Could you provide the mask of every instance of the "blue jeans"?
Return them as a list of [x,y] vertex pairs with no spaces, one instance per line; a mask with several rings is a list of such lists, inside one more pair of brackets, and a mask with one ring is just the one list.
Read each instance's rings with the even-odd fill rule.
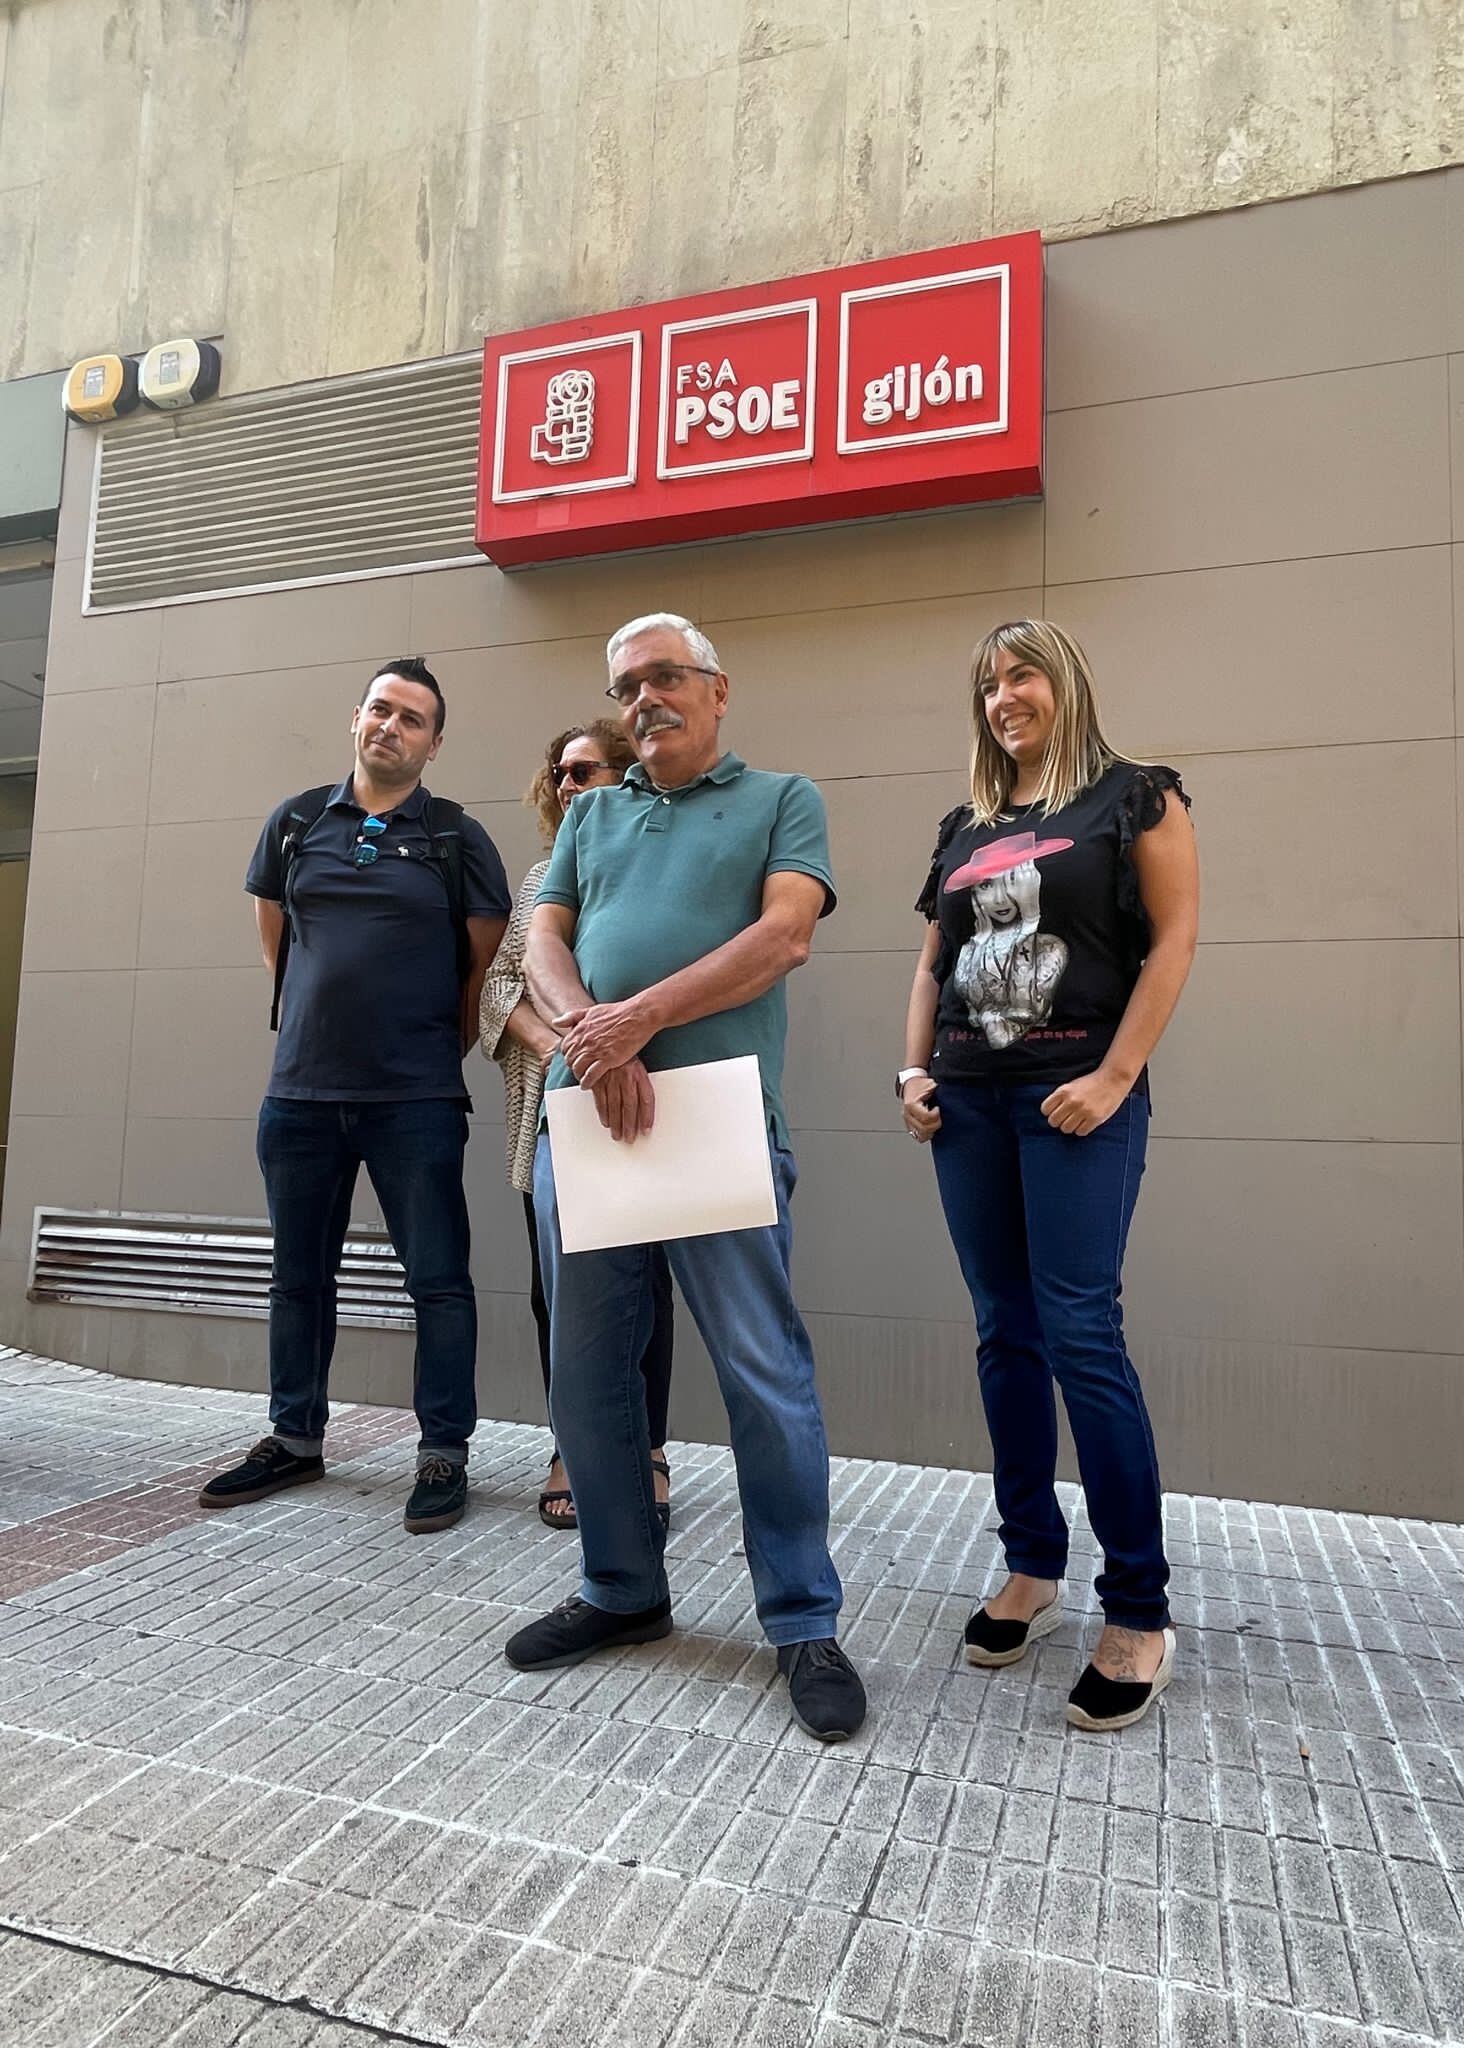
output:
[[977,1317],[980,1390],[994,1452],[994,1485],[1006,1562],[1011,1571],[1055,1580],[1067,1569],[1068,1533],[1054,1488],[1058,1444],[1053,1382],[1063,1393],[1094,1534],[1105,1555],[1096,1588],[1108,1622],[1143,1630],[1162,1629],[1169,1620],[1158,1463],[1143,1395],[1124,1342],[1120,1302],[1122,1261],[1145,1158],[1150,1107],[1143,1087],[1131,1094],[1111,1119],[1085,1138],[1058,1134],[1040,1113],[1050,1084],[992,1085],[946,1081],[936,1093],[942,1126],[931,1143],[942,1206]]
[[365,1165],[399,1258],[417,1318],[413,1401],[421,1432],[420,1452],[464,1462],[476,1418],[477,1309],[469,1265],[469,1222],[462,1178],[468,1123],[461,1104],[445,1099],[390,1103],[338,1103],[266,1097],[260,1111],[257,1148],[275,1241],[268,1333],[273,1434],[299,1455],[319,1455],[328,1418],[327,1379],[336,1336],[336,1280],[358,1169]]
[[[744,1541],[760,1622],[774,1645],[833,1636],[843,1593],[828,1550],[828,1454],[809,1338],[791,1293],[789,1203],[797,1173],[791,1153],[773,1147],[778,1220],[774,1226],[669,1241],[665,1253],[715,1367],[728,1415],[742,1509]],[[551,1323],[551,1420],[574,1495],[583,1555],[582,1598],[613,1614],[644,1611],[668,1599],[663,1530],[656,1515],[644,1386],[640,1366],[652,1328],[652,1245],[567,1254],[561,1248],[549,1139],[541,1134],[536,1152],[534,1198]]]

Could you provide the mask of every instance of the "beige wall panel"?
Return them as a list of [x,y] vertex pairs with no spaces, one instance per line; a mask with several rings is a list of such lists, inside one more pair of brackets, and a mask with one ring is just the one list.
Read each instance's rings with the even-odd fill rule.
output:
[[651,169],[654,144],[652,108],[635,93],[613,94],[581,101],[577,112],[572,239],[567,253],[571,302],[575,308],[612,307],[663,295],[651,224]]
[[[17,1114],[11,1118],[7,1148],[4,1220],[0,1235],[0,1256],[28,1268],[36,1208],[43,1206],[114,1209],[119,1206],[124,1130],[120,1115],[78,1113],[74,1114]],[[25,1270],[19,1275],[22,1291],[25,1284]]]
[[5,1303],[5,1341],[45,1358],[53,1358],[99,1370],[107,1369],[110,1343],[111,1316],[109,1310],[30,1303],[25,1297],[25,1270],[19,1263],[0,1260],[0,1297]]
[[[98,435],[98,430],[68,421],[63,451],[62,488],[55,552],[57,562],[70,562],[86,554]],[[80,613],[81,575],[79,571],[73,583],[73,603],[79,619]]]
[[[194,1316],[165,1312],[113,1310],[107,1367],[120,1375],[182,1385],[199,1384],[259,1394],[259,1409],[241,1414],[239,1428],[240,1454],[267,1428],[267,1325],[263,1319]],[[370,1358],[374,1332],[348,1327],[339,1330],[330,1391],[338,1401],[352,1398],[340,1386],[351,1379],[353,1370],[365,1370]]]
[[1458,1520],[1464,1513],[1464,1487],[1457,1448],[1464,1432],[1464,1357],[1396,1352],[1139,1338],[1133,1346],[1155,1429],[1164,1483],[1171,1490],[1234,1496],[1238,1474],[1250,1499]]
[[893,1092],[893,1076],[902,1063],[904,1014],[914,962],[914,946],[901,953],[842,953],[818,950],[789,983],[790,1034],[783,1093],[796,1144],[804,1131],[901,1132],[900,1116]]
[[281,799],[315,785],[336,782],[352,767],[350,716],[370,666],[350,664],[249,676],[213,677],[163,685],[157,692],[157,724],[150,803],[151,821],[163,824],[217,819],[221,806],[221,779],[227,769],[227,792],[222,796],[230,811],[259,825]]
[[654,227],[654,297],[673,292],[679,295],[715,287],[725,276],[726,252],[721,233],[707,233],[708,222],[721,221],[726,211],[730,166],[734,157],[741,75],[735,64],[663,82],[657,90],[654,109],[654,148],[650,170],[650,212]]
[[[479,0],[414,0],[408,23],[393,0],[357,0],[352,11],[343,98],[344,142],[347,161],[356,161],[406,149],[420,143],[426,133],[454,136],[483,115],[469,104],[476,17],[483,10]],[[533,9],[514,8],[526,33],[532,34]]]
[[[544,853],[534,812],[518,801],[511,799],[494,803],[476,804],[469,807],[496,846],[505,865],[511,890],[516,891],[528,870]],[[447,795],[453,791],[452,763],[443,756],[441,771],[435,778],[436,785]]]
[[141,913],[137,963],[144,968],[230,967],[259,965],[261,987],[268,982],[262,966],[252,900],[244,893],[243,878],[265,814],[202,823],[150,826],[141,865]]
[[800,1306],[809,1312],[959,1322],[970,1314],[970,1304],[942,1218],[929,1151],[913,1144],[894,1119],[887,1130],[875,1132],[803,1130],[798,1139],[799,1183],[793,1206],[795,1289]]
[[1048,580],[1062,582],[1435,543],[1449,537],[1448,450],[1441,429],[1446,400],[1444,363],[1435,359],[1087,409],[1056,415],[1048,426]]
[[[725,270],[730,279],[751,281],[791,275],[834,261],[831,229],[839,215],[847,47],[833,21],[846,10],[821,4],[818,18],[833,28],[828,39],[765,54],[744,44],[725,204]],[[667,277],[663,290],[680,290],[678,281]]]
[[60,973],[22,973],[12,1099],[15,1112],[42,1117],[77,1115],[119,1115],[125,1102],[134,994],[134,976],[124,972],[80,971]]
[[[1201,934],[1212,943],[1245,940],[1388,939],[1451,936],[1459,931],[1453,748],[1446,741],[1387,745],[1330,747],[1174,759],[1192,796],[1203,868]],[[1379,853],[1374,822],[1398,815],[1410,820],[1408,859],[1397,861]]]
[[34,818],[37,830],[141,824],[146,820],[155,691],[151,686],[46,697],[43,714],[41,764],[38,775]]
[[1464,170],[1454,168],[1438,177],[1445,190],[1445,231],[1444,254],[1449,349],[1457,350],[1464,347]]
[[489,108],[496,119],[506,121],[548,113],[571,113],[579,96],[582,61],[581,33],[584,13],[583,0],[540,0],[531,9],[520,6],[492,7],[482,10]]
[[257,390],[323,376],[327,370],[331,328],[334,263],[342,178],[340,165],[267,180],[235,192],[221,388],[225,392]]
[[119,1206],[132,1211],[219,1217],[264,1219],[267,1212],[264,1189],[255,1155],[255,1123],[253,1119],[131,1116],[127,1121]]
[[237,175],[240,184],[253,184],[333,167],[341,161],[347,96],[342,89],[354,0],[271,0],[269,7],[251,10],[243,60],[237,142]]
[[689,549],[556,565],[509,575],[483,560],[412,576],[409,642],[414,649],[451,650],[520,646],[519,662],[527,671],[535,658],[534,643],[564,641],[579,635],[597,643],[587,683],[593,695],[604,688],[604,641],[620,624],[652,610],[669,610],[700,620],[704,608],[703,550]]
[[[1158,98],[1157,6],[1126,10],[1118,33],[1113,11],[1093,0],[1045,0],[1041,8],[1000,6],[997,15],[1002,57],[992,136],[995,170],[994,228],[997,234],[1038,227],[1050,235],[1068,235],[1148,218],[1155,211]],[[1061,84],[1049,69],[1049,51],[1062,50]]]
[[1460,1142],[1459,946],[1455,940],[1372,941],[1201,945],[1183,1000],[1153,1064],[1157,1130],[1167,1136],[1270,1139],[1339,1139],[1425,1143]]
[[893,8],[884,0],[855,0],[850,9],[842,181],[843,261],[880,257],[894,247],[935,247],[981,237],[992,231],[994,174],[989,144],[995,113],[998,69],[997,0],[907,0]]
[[[855,633],[848,633],[843,610],[713,624],[719,653],[733,683],[726,729],[728,743],[759,767],[831,777],[957,770],[969,751],[968,676],[971,646],[993,623],[1040,610],[1040,592],[1028,588],[928,603],[861,607]],[[845,648],[837,699],[809,684],[835,669],[835,635]]]
[[[870,973],[893,975],[906,989],[925,928],[912,906],[925,880],[940,820],[970,793],[965,774],[954,758],[949,769],[925,775],[872,775],[826,780],[820,783],[828,811],[833,872],[840,899],[836,911],[820,925],[814,943],[818,953],[893,954],[893,959],[868,962]],[[899,997],[901,1035],[905,997]]]
[[[202,968],[185,971],[150,970],[139,973],[131,1068],[127,1088],[128,1114],[137,1117],[248,1118],[256,1113],[268,1075],[274,1042],[268,1030],[269,990],[266,975],[258,968]],[[197,1057],[200,1046],[208,1046],[211,1055],[206,1064]]]
[[1440,259],[1447,233],[1445,180],[1408,178],[1362,189],[1052,245],[1048,250],[1048,406],[1058,410],[1443,353],[1447,344],[1445,271]]
[[1346,30],[1333,43],[1336,70],[1332,115],[1337,179],[1351,180],[1390,175],[1402,161],[1423,167],[1458,159],[1464,148],[1464,15],[1452,0],[1423,0],[1423,4],[1386,6],[1352,5],[1339,17]]
[[1154,1142],[1132,1235],[1124,1293],[1134,1336],[1450,1353],[1464,1324],[1460,1152],[1455,1144],[1254,1143],[1158,1137]]
[[215,336],[223,332],[231,250],[230,222],[236,181],[237,120],[247,13],[239,8],[186,19],[178,7],[164,9],[170,33],[165,59],[147,66],[137,181],[144,198],[136,222],[135,281],[129,304],[129,332],[146,346],[178,335]]
[[67,969],[130,969],[136,964],[142,876],[144,827],[132,826],[112,829],[37,832],[32,840],[24,963],[31,972]]
[[[348,160],[341,172],[340,203],[333,275],[327,369],[331,377],[371,368],[382,363],[434,357],[444,353],[449,259],[462,167],[462,141],[451,137],[419,140],[407,149]],[[424,48],[424,44],[389,37],[385,48]],[[416,262],[402,262],[402,251],[415,251]]]
[[448,699],[450,724],[436,784],[459,800],[475,807],[493,801],[515,805],[543,758],[544,743],[559,730],[612,712],[604,695],[603,641],[596,637],[540,644],[531,647],[457,651],[440,655],[429,648],[428,657]]
[[1142,756],[1434,737],[1450,730],[1453,719],[1453,608],[1447,548],[1433,547],[1047,587],[1045,608],[1080,639],[1093,665],[1102,698],[1105,727],[1114,742]]
[[406,646],[410,613],[410,577],[387,574],[350,583],[324,584],[165,607],[159,676],[164,683],[220,675],[252,675],[279,669],[308,669],[322,665],[362,664],[361,685],[380,662],[412,650]]
[[701,571],[702,621],[711,629],[722,620],[843,607],[857,620],[857,607],[886,603],[903,603],[985,591],[1009,591],[1041,584],[1043,557],[1043,510],[1039,503],[968,509],[712,544],[694,551]]
[[[52,589],[52,605],[46,669],[46,703],[67,693],[129,690],[156,681],[164,613],[157,610],[122,612],[89,617],[82,614],[83,564],[78,555],[58,556]],[[82,501],[70,510],[79,515],[84,548],[90,493],[89,480]],[[92,439],[83,429],[80,437],[85,445]]]
[[565,255],[572,239],[575,171],[575,127],[572,114],[538,114],[515,120],[499,120],[463,138],[464,175],[453,233],[446,312],[446,344],[449,350],[473,348],[487,334],[567,315],[574,307],[573,277]]
[[[0,191],[0,276],[7,280],[7,293],[14,292],[22,305],[27,301],[35,248],[38,203],[42,188],[36,183]],[[6,331],[0,331],[0,379],[18,376],[25,358],[24,326],[13,322]],[[0,37],[7,32],[0,23]]]
[[1447,381],[1449,404],[1449,443],[1452,489],[1452,533],[1455,538],[1464,538],[1464,355],[1454,354],[1447,359]]
[[[1332,82],[1337,34],[1334,0],[1297,0],[1282,13],[1263,0],[1160,0],[1157,180],[1176,212],[1197,211],[1326,186],[1334,177]],[[1113,16],[1102,17],[1111,32]]]
[[[991,1452],[978,1392],[975,1325],[969,1314],[956,1321],[812,1313],[806,1317],[815,1352],[819,1388],[832,1447],[840,1456],[867,1457],[990,1472]],[[979,1576],[970,1584],[973,1595],[979,1589]],[[994,1540],[989,1548],[993,1562],[997,1556]]]
[[[476,1286],[482,1293],[527,1294],[530,1282],[529,1255],[521,1195],[508,1184],[502,1130],[483,1127],[474,1129],[465,1157],[465,1180],[472,1230],[472,1269]],[[486,1096],[489,1084],[496,1084],[496,1072],[479,1079],[476,1061],[469,1068],[469,1082]]]

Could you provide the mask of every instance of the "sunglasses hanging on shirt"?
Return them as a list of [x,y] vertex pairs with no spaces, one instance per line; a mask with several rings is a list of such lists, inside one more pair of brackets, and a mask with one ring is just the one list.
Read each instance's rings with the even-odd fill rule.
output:
[[353,862],[356,867],[361,868],[371,865],[378,859],[380,849],[374,841],[387,830],[387,821],[372,815],[363,819],[353,852]]

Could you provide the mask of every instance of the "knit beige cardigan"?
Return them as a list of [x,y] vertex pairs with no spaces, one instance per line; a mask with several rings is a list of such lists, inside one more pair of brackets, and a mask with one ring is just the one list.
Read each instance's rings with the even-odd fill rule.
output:
[[515,899],[512,913],[493,963],[484,980],[480,1002],[480,1042],[484,1056],[497,1062],[504,1077],[507,1166],[510,1185],[522,1192],[531,1192],[544,1069],[539,1059],[506,1032],[507,1019],[526,994],[523,967],[529,925],[538,892],[549,863],[545,858],[529,869]]

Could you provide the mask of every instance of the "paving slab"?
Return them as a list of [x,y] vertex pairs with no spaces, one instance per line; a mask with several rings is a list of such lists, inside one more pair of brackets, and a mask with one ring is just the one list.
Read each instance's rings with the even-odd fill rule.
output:
[[1074,1548],[1065,1623],[1019,1666],[989,1674],[964,1664],[960,1629],[996,1573],[989,1477],[853,1460],[834,1461],[834,1546],[847,1587],[842,1636],[869,1684],[871,1721],[856,1742],[825,1752],[797,1731],[751,1608],[731,1459],[716,1447],[678,1444],[669,1566],[679,1622],[672,1638],[561,1673],[516,1674],[501,1657],[509,1633],[575,1585],[574,1543],[536,1521],[546,1431],[490,1422],[475,1437],[469,1517],[429,1540],[402,1531],[416,1425],[399,1410],[345,1406],[332,1418],[325,1483],[221,1515],[196,1508],[198,1485],[264,1426],[255,1397],[110,1378],[60,1361],[0,1349],[0,2048],[353,2048],[590,2042],[654,2048],[749,2042],[755,2048],[1059,2048],[1408,2048],[1464,2041],[1464,1530],[1450,1525],[1172,1495],[1165,1502],[1181,1653],[1174,1686],[1141,1726],[1107,1739],[1067,1729],[1063,1700],[1098,1631],[1092,1537],[1070,1487]]

